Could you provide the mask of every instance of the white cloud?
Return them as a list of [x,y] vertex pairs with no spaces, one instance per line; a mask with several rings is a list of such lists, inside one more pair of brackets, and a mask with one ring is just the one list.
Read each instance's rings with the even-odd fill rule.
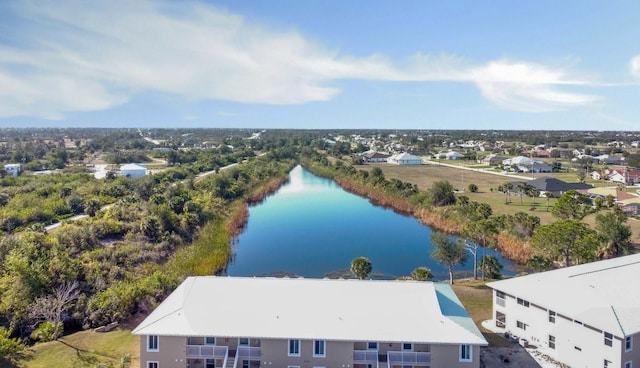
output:
[[[587,85],[585,81],[569,79],[564,72],[531,63],[500,60],[477,66],[468,66],[458,57],[449,55],[433,56],[418,54],[411,57],[401,66],[384,55],[360,57],[342,55],[307,40],[297,32],[272,30],[249,23],[242,17],[207,5],[194,3],[142,1],[65,2],[63,7],[56,2],[19,3],[16,17],[25,16],[32,20],[23,28],[17,27],[23,47],[0,45],[0,117],[24,115],[58,118],[71,111],[88,111],[106,109],[124,103],[137,93],[151,91],[181,95],[194,100],[215,99],[246,103],[293,104],[330,100],[341,92],[333,83],[338,80],[423,81],[469,82],[476,85],[484,97],[501,108],[524,111],[544,111],[589,103],[597,97],[566,91],[566,87]],[[631,71],[638,73],[637,57]]]
[[640,78],[640,55],[637,55],[631,59],[630,64],[630,72],[634,77],[639,78]]
[[594,96],[560,91],[559,86],[578,86],[589,85],[588,81],[574,80],[567,77],[563,72],[551,69],[535,64],[501,60],[471,69],[471,78],[476,84],[484,97],[502,108],[519,111],[534,112],[550,111],[565,107],[582,105],[594,102],[600,98]]

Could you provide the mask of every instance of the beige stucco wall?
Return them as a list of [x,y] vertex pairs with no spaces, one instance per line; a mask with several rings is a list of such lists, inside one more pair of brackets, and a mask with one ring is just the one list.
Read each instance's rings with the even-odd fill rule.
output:
[[632,340],[632,348],[629,352],[625,352],[625,343],[623,340],[621,343],[622,347],[621,349],[622,353],[621,360],[621,365],[623,368],[625,363],[631,361],[633,367],[640,367],[640,334],[636,334],[631,336]]
[[[366,346],[365,342],[327,341],[325,348],[325,357],[313,357],[314,340],[300,340],[300,357],[288,357],[288,339],[250,339],[250,345],[262,347],[261,365],[266,366],[277,367],[298,366],[302,368],[325,367],[339,367],[353,365],[353,349],[364,350]],[[140,336],[141,368],[146,368],[146,361],[159,361],[162,368],[183,368],[187,367],[186,351],[187,337],[173,337],[159,336],[159,352],[146,352],[146,336]],[[432,368],[446,367],[457,368],[477,368],[479,364],[479,346],[473,346],[473,363],[462,363],[458,361],[459,345],[442,345],[414,344],[413,351],[420,352],[431,352]],[[388,351],[401,351],[401,343],[378,342],[379,355],[386,355]],[[216,345],[223,346],[229,346],[229,350],[236,350],[238,343],[238,338],[232,338],[216,337]],[[194,337],[189,340],[194,344],[205,342],[204,338]]]
[[288,357],[288,339],[274,339],[272,340],[261,340],[262,361],[263,365],[274,367],[300,366],[301,368],[324,367],[342,367],[343,364],[352,364],[353,356],[353,342],[348,342],[326,341],[325,358],[317,357],[313,357],[313,340],[301,340],[300,345],[300,357]]
[[187,364],[186,353],[187,337],[181,337],[159,336],[159,352],[147,352],[147,336],[140,336],[140,368],[147,368],[147,361],[158,361],[161,368],[185,368]]
[[480,353],[480,346],[473,346],[473,358],[471,362],[459,362],[459,345],[431,345],[431,368],[475,368],[479,367]]

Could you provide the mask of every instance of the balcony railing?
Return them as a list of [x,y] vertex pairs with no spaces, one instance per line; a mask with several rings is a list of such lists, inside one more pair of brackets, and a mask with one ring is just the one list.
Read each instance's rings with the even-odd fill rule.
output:
[[187,358],[207,358],[222,359],[228,356],[228,346],[203,345],[187,345]]
[[353,362],[359,364],[364,364],[377,363],[378,361],[378,351],[374,350],[354,350],[353,353]]
[[238,367],[238,362],[242,362],[242,360],[260,360],[261,354],[261,348],[257,347],[239,346],[237,349],[236,353],[233,367],[236,368]]
[[417,352],[395,351],[388,351],[387,356],[388,366],[390,367],[393,365],[425,365],[430,364],[431,360],[431,356],[430,352]]

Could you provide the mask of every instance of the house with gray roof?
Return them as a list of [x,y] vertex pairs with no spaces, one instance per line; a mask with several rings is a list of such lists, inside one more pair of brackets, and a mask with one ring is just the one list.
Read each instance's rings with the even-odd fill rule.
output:
[[640,367],[640,289],[636,285],[640,271],[640,254],[595,262],[493,282],[487,284],[493,291],[493,318],[491,322],[495,328],[537,347],[540,352],[571,367],[606,367],[627,368]]
[[558,179],[551,177],[540,177],[526,182],[526,185],[530,186],[539,190],[541,194],[539,195],[543,196],[545,192],[551,193],[552,196],[557,197],[561,196],[565,192],[571,190],[579,190],[577,191],[592,189],[593,187],[592,185],[584,183],[568,183]]
[[280,368],[347,367],[357,368],[384,367],[478,368],[480,364],[480,347],[488,344],[448,284],[428,282],[289,278],[255,278],[202,276],[188,278],[131,332],[140,337],[140,359],[142,368],[177,367],[276,367]]

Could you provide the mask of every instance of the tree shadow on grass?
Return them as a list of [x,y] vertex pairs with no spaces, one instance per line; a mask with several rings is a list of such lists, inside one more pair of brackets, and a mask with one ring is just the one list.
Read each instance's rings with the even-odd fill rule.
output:
[[96,351],[83,349],[72,345],[61,339],[55,341],[62,344],[70,348],[75,350],[78,361],[81,363],[81,366],[95,366],[99,364],[104,362],[104,360],[113,361],[118,358],[98,351]]
[[21,351],[21,352],[14,354],[10,357],[0,357],[0,368],[18,368],[18,362],[32,359],[33,353],[26,350]]

